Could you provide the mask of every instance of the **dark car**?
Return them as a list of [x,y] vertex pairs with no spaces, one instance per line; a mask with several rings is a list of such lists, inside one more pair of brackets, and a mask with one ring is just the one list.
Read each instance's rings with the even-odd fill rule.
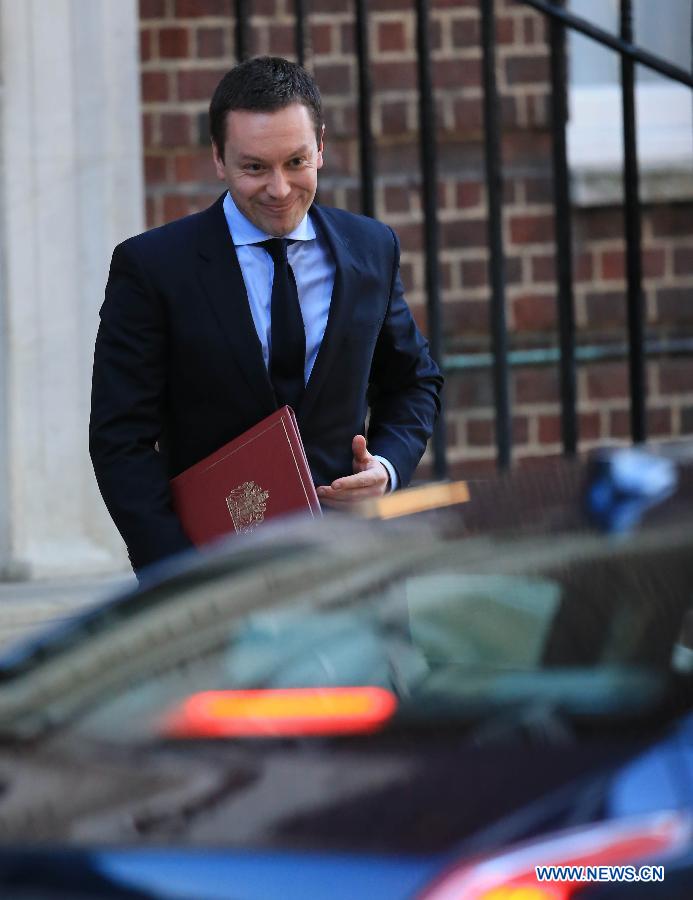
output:
[[141,586],[6,654],[0,661],[0,898],[183,898],[187,900],[325,898],[461,898],[495,900],[583,897],[691,897],[693,888],[693,479],[686,463],[653,474],[642,457],[642,478],[602,460],[598,466],[555,461],[516,474],[470,483],[468,502],[425,513],[426,493],[393,496],[389,509],[410,514],[385,522],[331,515],[316,523],[286,520],[150,575]]

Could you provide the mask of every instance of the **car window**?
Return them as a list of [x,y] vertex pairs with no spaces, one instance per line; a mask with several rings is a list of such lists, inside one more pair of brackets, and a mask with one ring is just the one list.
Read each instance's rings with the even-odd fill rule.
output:
[[178,585],[171,595],[81,640],[0,690],[0,728],[7,733],[26,737],[51,728],[68,726],[80,735],[116,740],[151,739],[165,734],[165,718],[189,697],[207,691],[317,687],[376,686],[391,692],[398,700],[398,715],[409,721],[465,719],[519,704],[551,703],[571,713],[602,715],[648,707],[660,701],[667,678],[690,670],[693,557],[689,546],[693,532],[677,523],[611,539],[592,532],[547,536],[444,537],[418,529],[390,535],[377,530],[303,549],[294,554]]
[[393,692],[408,717],[477,715],[479,711],[523,702],[560,704],[568,710],[605,715],[659,702],[664,678],[687,669],[682,660],[682,630],[690,623],[693,576],[686,536],[663,530],[631,540],[610,542],[591,534],[560,541],[454,540],[398,552],[374,559],[353,571],[331,569],[335,577],[326,581],[325,567],[304,572],[300,590],[270,608],[252,610],[225,624],[203,648],[198,636],[184,639],[176,662],[103,699],[76,727],[97,736],[154,735],[165,714],[188,696],[201,691],[375,685]]

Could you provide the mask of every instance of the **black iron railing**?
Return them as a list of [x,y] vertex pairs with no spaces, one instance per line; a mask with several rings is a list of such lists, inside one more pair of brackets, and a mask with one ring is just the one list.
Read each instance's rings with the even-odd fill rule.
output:
[[[578,437],[576,402],[576,359],[573,281],[570,187],[566,143],[567,103],[565,40],[567,27],[577,31],[620,54],[624,149],[624,225],[626,245],[628,344],[631,435],[635,443],[646,439],[646,404],[644,316],[642,281],[641,218],[639,194],[639,174],[636,135],[634,64],[640,63],[679,83],[693,88],[693,75],[633,44],[632,0],[620,0],[620,36],[616,37],[566,10],[563,0],[516,0],[550,17],[554,205],[556,228],[557,293],[559,329],[562,436],[564,452],[569,455],[575,453]],[[502,198],[496,184],[501,165],[498,134],[499,104],[489,102],[489,96],[495,96],[494,37],[491,28],[484,28],[483,51],[487,71],[485,117],[489,222],[501,220]],[[507,352],[503,304],[495,295],[491,310],[496,396],[506,390],[510,358]],[[497,420],[502,414],[508,418],[498,424],[496,435],[499,466],[507,465],[511,455],[510,436],[510,410],[497,408]],[[503,278],[503,247],[492,239],[490,265],[492,286]],[[492,21],[495,13],[495,0],[479,0],[483,19]]]
[[575,358],[575,331],[572,250],[572,228],[566,134],[566,124],[568,119],[567,96],[567,65],[563,27],[557,20],[552,20],[550,31],[551,59],[551,120],[554,125],[553,151],[552,155],[554,179],[553,185],[556,237],[556,270],[560,358],[561,429],[564,452],[568,455],[574,455],[577,449],[578,436],[576,416],[577,396]]
[[502,179],[500,107],[496,82],[495,21],[493,4],[481,2],[481,33],[484,50],[483,61],[485,152],[487,191],[489,247],[489,283],[491,287],[490,324],[493,352],[494,393],[495,403],[496,437],[499,467],[505,468],[510,464],[511,432],[511,417],[509,391],[508,347],[505,311],[505,267],[502,232]]
[[372,88],[371,84],[368,33],[368,19],[366,5],[366,0],[355,0],[356,24],[356,44],[359,92],[359,150],[361,181],[361,210],[363,214],[372,217],[375,213],[375,171],[371,120],[372,122],[371,97]]
[[[436,360],[441,360],[443,351],[441,302],[438,258],[439,244],[438,203],[438,176],[435,111],[431,64],[428,1],[416,0],[417,36],[417,66],[419,97],[419,127],[422,193],[424,218],[425,280],[426,285],[428,337],[433,355]],[[445,417],[443,411],[437,421],[432,439],[434,476],[440,480],[447,475]]]
[[[486,178],[488,215],[491,357],[480,353],[474,357],[444,356],[439,275],[439,230],[437,212],[437,153],[434,97],[429,40],[429,0],[414,0],[417,24],[417,58],[421,175],[424,221],[428,333],[432,354],[450,370],[490,365],[493,370],[498,465],[503,469],[511,463],[512,437],[509,383],[510,367],[532,361],[559,365],[563,451],[568,455],[575,454],[578,445],[576,361],[621,357],[626,349],[629,363],[632,441],[639,442],[646,438],[645,360],[648,351],[691,352],[691,341],[644,341],[641,230],[636,129],[634,63],[639,63],[687,87],[693,87],[693,75],[633,44],[632,0],[620,0],[620,33],[618,37],[567,11],[563,0],[514,0],[548,16],[550,23],[551,71],[551,114],[553,145],[553,199],[556,227],[558,348],[535,351],[509,351],[505,312],[505,264],[502,231],[502,175],[500,107],[496,82],[495,39],[496,0],[479,0],[482,31]],[[567,71],[565,46],[567,29],[571,29],[620,54],[624,145],[624,226],[626,246],[628,342],[600,347],[576,347],[575,330],[570,182],[567,155]],[[367,0],[354,0],[355,36],[359,92],[358,114],[362,213],[373,216],[375,208],[375,172],[371,114],[371,89]],[[249,54],[249,2],[235,0],[237,59],[244,59]],[[296,58],[303,63],[306,49],[306,26],[309,2],[294,0]],[[445,423],[442,415],[433,438],[434,473],[439,479],[446,475]]]
[[[415,0],[417,31],[420,143],[422,166],[422,192],[424,212],[425,257],[427,301],[428,337],[433,356],[439,361],[443,356],[438,255],[439,247],[439,234],[437,212],[437,154],[434,98],[430,64],[429,35],[429,3],[425,0]],[[355,33],[359,94],[358,108],[361,194],[361,212],[372,217],[375,212],[375,173],[373,139],[371,125],[371,87],[368,30],[368,0],[354,0]],[[244,59],[250,54],[249,29],[250,4],[245,0],[235,0],[235,46],[237,59]],[[444,416],[440,415],[432,440],[434,474],[437,479],[446,476],[445,429]],[[305,51],[305,35],[309,4],[303,0],[294,0],[295,42],[297,61],[303,62]]]
[[250,52],[249,47],[249,30],[250,26],[249,17],[249,12],[247,0],[235,0],[235,53],[237,61],[242,61],[248,57]]

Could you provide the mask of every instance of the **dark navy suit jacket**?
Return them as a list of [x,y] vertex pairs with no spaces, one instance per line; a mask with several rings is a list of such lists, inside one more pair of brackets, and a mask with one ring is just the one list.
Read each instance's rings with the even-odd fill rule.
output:
[[[89,447],[102,496],[125,542],[135,570],[191,546],[172,509],[167,481],[271,413],[277,406],[250,311],[242,275],[220,200],[208,209],[127,240],[114,250],[95,348]],[[368,450],[392,461],[403,487],[408,483],[424,449],[438,411],[442,378],[404,300],[399,271],[399,244],[392,230],[379,222],[340,210],[313,205],[312,219],[325,235],[337,267],[326,331],[297,416],[314,482],[319,485],[352,472],[351,438],[363,431],[369,405]]]

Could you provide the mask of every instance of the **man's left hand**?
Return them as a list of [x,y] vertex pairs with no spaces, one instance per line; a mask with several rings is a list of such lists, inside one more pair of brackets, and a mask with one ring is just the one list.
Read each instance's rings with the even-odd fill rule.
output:
[[318,486],[317,493],[320,501],[334,507],[338,507],[365,499],[384,495],[388,489],[389,475],[383,464],[368,452],[365,437],[357,434],[352,440],[353,464],[354,475],[341,477],[332,482],[330,486]]

